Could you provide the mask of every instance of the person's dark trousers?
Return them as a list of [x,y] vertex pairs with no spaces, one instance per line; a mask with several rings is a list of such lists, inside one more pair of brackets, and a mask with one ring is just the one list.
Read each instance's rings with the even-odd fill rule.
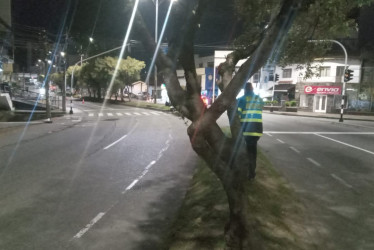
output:
[[257,143],[260,137],[256,136],[244,136],[244,137],[246,144],[247,152],[250,158],[251,159],[252,159],[251,163],[249,167],[249,177],[250,179],[254,178],[256,174],[255,173],[257,158]]

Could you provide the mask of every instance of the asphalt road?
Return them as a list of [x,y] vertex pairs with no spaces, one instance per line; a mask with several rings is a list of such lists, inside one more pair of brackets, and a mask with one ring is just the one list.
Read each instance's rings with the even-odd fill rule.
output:
[[97,104],[87,102],[83,104],[74,102],[74,115],[53,119],[53,124],[30,124],[29,126],[13,127],[0,131],[0,249],[8,250],[29,249],[157,249],[164,233],[171,222],[188,186],[197,158],[191,149],[184,122],[171,114],[149,110],[108,105],[104,110]]
[[260,148],[269,158],[275,167],[291,184],[307,208],[310,225],[305,225],[304,230],[309,234],[315,236],[321,249],[358,250],[374,250],[374,162],[374,122],[352,121],[347,120],[340,124],[337,120],[264,114],[264,127],[265,133],[259,143]]

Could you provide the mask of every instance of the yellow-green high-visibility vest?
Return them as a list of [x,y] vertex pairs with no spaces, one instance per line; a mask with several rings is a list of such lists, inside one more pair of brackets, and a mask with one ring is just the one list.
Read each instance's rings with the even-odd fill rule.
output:
[[242,132],[244,136],[262,136],[263,131],[262,118],[262,109],[264,105],[262,100],[259,96],[252,93],[253,94],[245,95],[238,99],[238,112],[240,121],[242,125]]

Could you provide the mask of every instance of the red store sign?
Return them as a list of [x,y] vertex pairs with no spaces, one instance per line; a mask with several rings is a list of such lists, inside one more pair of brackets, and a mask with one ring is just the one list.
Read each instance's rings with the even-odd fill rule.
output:
[[317,94],[334,95],[340,95],[341,93],[342,87],[340,86],[305,86],[304,89],[304,93],[307,94]]

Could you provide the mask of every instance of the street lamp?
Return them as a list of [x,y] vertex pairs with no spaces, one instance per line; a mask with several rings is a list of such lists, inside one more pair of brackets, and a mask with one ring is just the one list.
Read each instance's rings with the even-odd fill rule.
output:
[[62,51],[60,53],[63,60],[62,63],[63,61],[63,78],[64,84],[62,90],[62,111],[65,112],[66,112],[66,66],[65,53],[66,52]]
[[[153,0],[155,4],[155,41],[156,45],[158,41],[158,9],[159,1],[157,0]],[[154,69],[154,80],[155,88],[154,99],[154,103],[157,103],[157,67],[155,64]]]
[[[159,10],[158,12],[159,4],[159,0],[153,0],[153,1],[155,5],[155,42],[157,45],[158,41],[158,16]],[[157,103],[157,67],[158,66],[154,65],[154,76],[155,90],[154,103]],[[178,0],[171,0],[171,2],[175,2]]]
[[[343,49],[345,56],[345,73],[348,68],[348,55],[346,50],[343,44],[338,41],[334,40],[308,40],[308,42],[312,42],[316,43],[321,42],[332,42],[337,44]],[[341,112],[339,122],[343,122],[344,121],[343,118],[344,109],[345,101],[345,95],[346,83],[346,79],[344,78],[343,82],[342,93],[341,108]]]

